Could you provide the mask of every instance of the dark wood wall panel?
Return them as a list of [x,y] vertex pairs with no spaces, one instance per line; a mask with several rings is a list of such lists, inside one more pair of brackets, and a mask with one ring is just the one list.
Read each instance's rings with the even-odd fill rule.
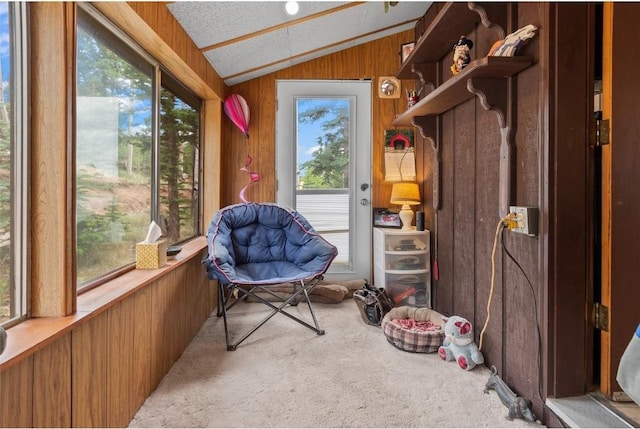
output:
[[[454,114],[454,136],[453,147],[454,153],[453,176],[453,183],[445,184],[453,187],[453,210],[454,224],[453,249],[453,278],[455,294],[454,307],[455,314],[466,318],[473,323],[475,311],[475,280],[474,276],[475,256],[475,176],[476,172],[475,157],[475,131],[474,122],[468,119],[475,116],[475,101],[471,100],[455,108],[450,114]],[[452,168],[448,164],[445,168]]]
[[[475,168],[474,253],[475,295],[473,321],[478,341],[486,323],[486,329],[482,339],[482,348],[487,365],[495,365],[503,373],[503,329],[505,316],[503,308],[502,257],[501,246],[497,244],[494,258],[495,268],[493,275],[493,291],[492,287],[492,255],[497,224],[500,218],[498,197],[500,190],[499,172],[501,135],[497,112],[484,109],[478,100],[474,100],[476,105],[474,129],[475,143]],[[496,40],[502,38],[497,30],[479,25],[475,31],[474,46],[475,58],[484,57]],[[493,21],[506,23],[506,17],[511,10],[508,6],[499,9],[500,14],[491,17]],[[491,293],[490,311],[486,311]],[[509,33],[509,28],[505,27],[505,32]]]
[[[503,286],[504,312],[504,347],[505,365],[503,373],[504,380],[513,386],[517,386],[518,394],[531,398],[537,398],[538,394],[537,360],[538,356],[538,340],[536,334],[536,306],[533,301],[535,297],[535,288],[533,292],[522,274],[510,260],[505,257],[505,270]],[[513,237],[512,245],[507,247],[513,255],[535,254],[537,247],[535,241],[525,236]],[[527,274],[535,269],[534,258],[528,259],[516,255],[516,260],[520,263]],[[534,270],[530,279],[535,286],[537,280]],[[538,404],[538,409],[541,409],[542,404]]]
[[[442,115],[439,141],[442,159],[441,178],[441,208],[438,212],[438,256],[440,279],[434,283],[436,309],[444,313],[464,316],[474,323],[477,340],[487,318],[487,305],[491,284],[491,252],[500,215],[498,210],[499,172],[501,134],[496,113],[484,109],[478,100],[474,99]],[[538,396],[538,347],[536,317],[544,314],[539,271],[547,268],[538,260],[546,243],[544,234],[536,238],[504,232],[506,247],[526,272],[526,277],[507,256],[498,241],[495,264],[496,268],[490,320],[484,338],[483,350],[487,363],[496,365],[504,378],[519,394],[535,400],[535,411],[542,416],[542,402]],[[556,124],[563,124],[564,133],[572,133],[567,146],[557,146],[548,166],[544,166],[543,147],[549,135],[554,135],[558,126],[545,123],[549,109],[543,104],[542,95],[549,89],[543,73],[547,66],[541,61],[540,43],[537,36],[518,53],[535,58],[532,66],[512,79],[506,101],[512,108],[511,148],[513,152],[511,197],[513,205],[543,207],[540,192],[546,185],[540,173],[547,168],[554,172],[557,168],[555,156],[560,155],[564,172],[560,172],[578,191],[561,203],[579,210],[584,218],[584,183],[585,179],[584,130],[571,130],[567,124],[585,124],[585,109],[574,109],[558,119]],[[570,295],[574,301],[573,308],[586,305],[577,296],[586,292],[585,265],[585,244],[580,237],[573,243],[568,243],[568,234],[585,237],[585,222],[580,219],[573,229],[554,239],[561,249],[576,247],[576,264],[564,266],[557,260],[554,265],[567,274],[560,297],[563,306]],[[505,5],[504,18],[508,32],[528,24],[534,24],[543,32],[550,24],[545,21],[549,5],[521,3]],[[574,97],[586,106],[589,94],[585,86],[587,74],[583,73],[554,96],[566,103]],[[480,26],[468,35],[474,42],[473,58],[482,57],[497,38],[496,32]],[[584,353],[585,314],[582,309],[572,323],[581,338],[575,341],[573,354]],[[585,59],[580,62],[577,57],[585,54],[583,49],[567,58],[554,58],[568,75],[574,63],[586,68]],[[450,79],[451,55],[445,55],[438,65],[443,80]],[[583,4],[575,17],[562,16],[563,22],[578,23],[585,19]],[[577,23],[566,30],[570,39],[584,33],[584,27]],[[434,150],[423,150],[424,166],[433,162]],[[571,370],[580,373],[584,381],[584,366],[578,365]],[[568,161],[572,155],[578,165],[575,169]],[[572,190],[563,184],[561,195]],[[429,223],[434,224],[434,214],[429,212]],[[557,43],[568,46],[565,39]],[[557,192],[551,183],[552,194]],[[569,334],[562,328],[563,335]]]
[[552,60],[555,65],[553,70],[556,80],[552,88],[555,113],[551,127],[555,132],[549,140],[549,174],[551,211],[549,244],[552,257],[548,262],[553,268],[548,294],[553,300],[551,308],[562,309],[550,332],[555,349],[554,372],[563,382],[550,387],[554,390],[547,393],[560,397],[581,394],[586,388],[588,351],[586,344],[589,316],[586,311],[588,299],[587,254],[587,238],[588,233],[586,195],[586,161],[589,125],[593,102],[593,89],[588,79],[592,65],[589,44],[584,42],[589,23],[588,6],[582,3],[558,3],[553,9],[558,23],[566,23],[557,26]]
[[[425,212],[425,228],[433,233],[433,177],[434,173],[433,156],[433,148],[430,142],[420,136],[419,130],[416,130],[416,169],[422,173],[422,181],[420,189],[422,204],[417,210],[421,210]],[[379,167],[373,166],[374,169]]]
[[496,228],[500,219],[498,207],[500,132],[496,113],[479,108],[476,112],[476,164],[475,187],[476,202],[475,209],[475,267],[476,304],[474,325],[479,336],[484,326],[486,319],[490,315],[489,323],[483,337],[482,349],[495,350],[494,354],[487,356],[487,364],[494,365],[501,371],[502,367],[501,359],[495,359],[502,356],[503,309],[502,288],[502,254],[499,242],[495,251],[495,265],[493,291],[491,301],[490,313],[487,312],[487,305],[491,291],[492,265],[492,255]]
[[[542,298],[539,286],[539,252],[541,244],[541,239],[505,232],[504,242],[508,250],[522,267],[525,275],[503,251],[504,269],[504,279],[503,286],[505,319],[504,342],[506,362],[502,376],[510,385],[517,386],[520,394],[530,398],[538,396],[538,378],[537,361],[541,353],[536,333],[536,317],[541,317]],[[515,159],[513,205],[540,207],[540,160],[541,128],[539,112],[540,92],[531,90],[540,80],[540,69],[532,67],[519,74],[514,82],[513,95],[518,102],[513,105],[516,128],[513,136]],[[519,22],[530,22],[540,28],[540,8],[521,5],[519,9]],[[538,58],[539,41],[535,38],[527,47],[529,55]],[[541,405],[537,404],[537,412],[542,413]]]
[[434,307],[446,315],[454,315],[454,298],[458,294],[453,280],[454,276],[453,244],[455,227],[453,214],[454,202],[454,190],[452,185],[454,178],[454,170],[455,166],[454,159],[454,124],[453,115],[449,114],[442,116],[442,129],[440,145],[441,161],[441,208],[437,214],[438,226],[437,230],[438,250],[439,279],[436,283],[436,294],[437,298]]

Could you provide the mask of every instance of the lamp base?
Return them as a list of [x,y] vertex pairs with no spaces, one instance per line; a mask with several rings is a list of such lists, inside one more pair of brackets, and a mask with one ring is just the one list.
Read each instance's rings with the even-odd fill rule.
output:
[[399,212],[399,216],[402,222],[402,226],[401,230],[413,230],[412,223],[414,215],[412,210],[408,204],[404,204]]

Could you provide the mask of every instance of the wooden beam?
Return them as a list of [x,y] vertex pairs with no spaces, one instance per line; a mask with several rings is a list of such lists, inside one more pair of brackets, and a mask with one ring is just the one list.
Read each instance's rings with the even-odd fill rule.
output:
[[74,65],[73,43],[75,22],[75,7],[73,3],[41,2],[31,4],[31,52],[32,69],[39,73],[32,73],[31,100],[31,169],[38,173],[31,176],[31,317],[57,317],[69,315],[75,310],[75,212],[73,203],[74,153],[71,149],[71,114],[72,84]]

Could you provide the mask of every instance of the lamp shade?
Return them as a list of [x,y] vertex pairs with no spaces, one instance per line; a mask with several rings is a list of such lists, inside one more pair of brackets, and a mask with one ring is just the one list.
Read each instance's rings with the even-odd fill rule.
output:
[[391,196],[390,203],[394,204],[405,205],[417,205],[421,203],[418,184],[414,182],[399,182],[393,184]]
[[393,204],[397,204],[402,205],[399,215],[402,223],[402,230],[411,230],[412,228],[413,212],[410,207],[412,205],[416,205],[420,204],[420,196],[418,184],[414,182],[399,182],[393,184],[392,192],[390,202]]

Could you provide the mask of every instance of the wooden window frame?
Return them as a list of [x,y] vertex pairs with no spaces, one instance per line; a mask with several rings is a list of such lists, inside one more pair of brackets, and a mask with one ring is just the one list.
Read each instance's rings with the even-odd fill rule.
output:
[[[77,312],[77,297],[75,281],[74,152],[72,141],[73,132],[74,66],[75,53],[76,3],[41,2],[30,4],[31,70],[31,140],[32,148],[30,176],[32,180],[30,201],[31,209],[29,220],[31,226],[30,305],[30,317],[65,317]],[[93,4],[103,15],[156,59],[176,78],[203,100],[202,113],[202,143],[200,155],[207,168],[202,178],[201,230],[206,230],[206,220],[211,219],[219,207],[220,183],[220,164],[222,109],[221,80],[211,67],[196,71],[192,66],[192,58],[188,62],[170,47],[168,34],[158,34],[162,29],[155,30],[126,2],[98,2]]]

